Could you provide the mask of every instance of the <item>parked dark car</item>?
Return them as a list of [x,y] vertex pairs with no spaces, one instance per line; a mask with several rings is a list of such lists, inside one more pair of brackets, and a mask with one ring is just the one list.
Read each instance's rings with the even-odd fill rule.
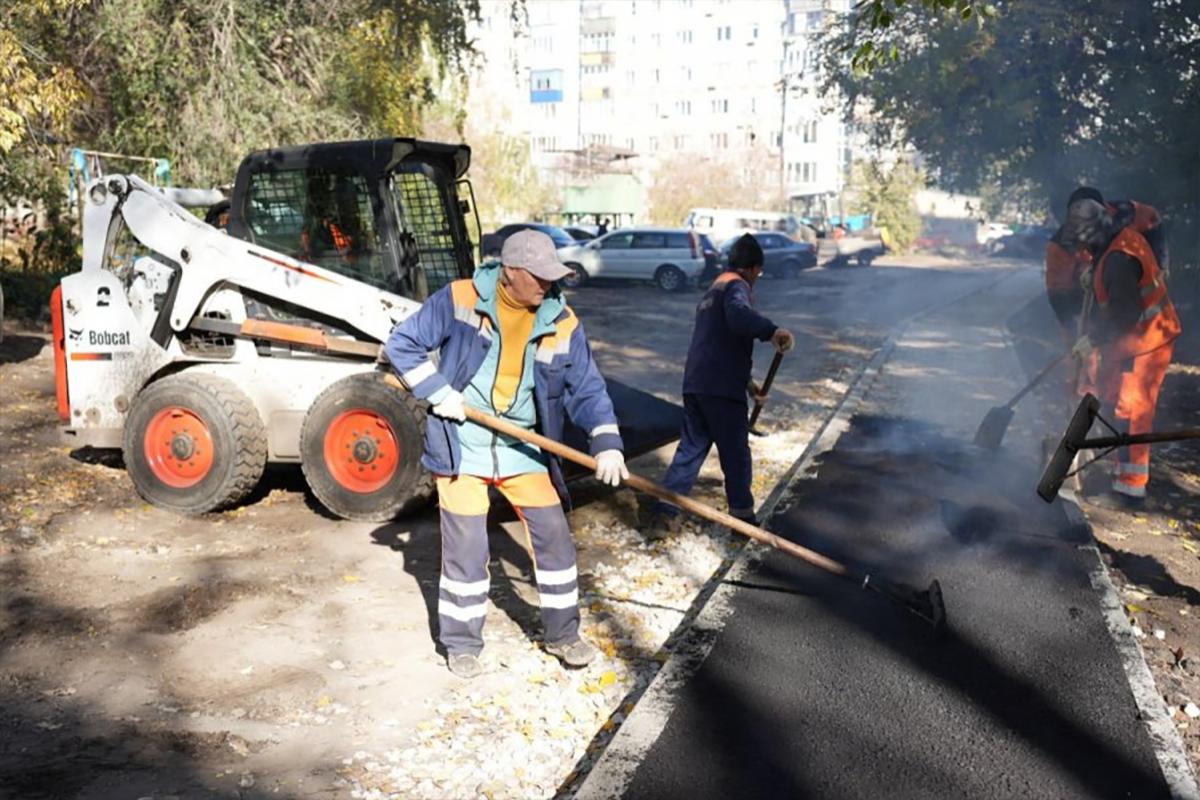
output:
[[1012,258],[1040,258],[1044,256],[1047,243],[1054,234],[1056,229],[1045,226],[1030,226],[1011,234],[1005,235],[989,241],[985,247],[988,253],[996,256]]
[[552,239],[556,248],[561,248],[577,245],[577,241],[560,227],[543,223],[529,222],[527,223],[514,223],[503,226],[494,233],[484,235],[481,248],[483,257],[496,256],[500,254],[504,241],[513,234],[522,230],[536,230],[546,234]]
[[572,238],[578,242],[585,242],[594,239],[598,235],[594,231],[584,227],[576,226],[569,226],[562,229],[569,234]]
[[[754,232],[752,234],[762,247],[764,255],[764,273],[774,277],[793,277],[803,270],[815,267],[817,263],[817,254],[812,244],[795,241],[782,234],[770,232]],[[720,262],[723,268],[728,266],[730,249],[739,237],[733,237],[722,244],[720,251]]]

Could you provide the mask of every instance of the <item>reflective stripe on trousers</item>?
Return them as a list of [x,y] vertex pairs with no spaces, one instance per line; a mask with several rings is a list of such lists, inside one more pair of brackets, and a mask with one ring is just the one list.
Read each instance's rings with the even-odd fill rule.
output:
[[483,647],[482,635],[489,587],[487,522],[489,486],[498,489],[512,505],[524,527],[528,549],[533,560],[547,643],[569,642],[577,638],[580,617],[578,607],[578,585],[575,548],[561,503],[548,473],[527,473],[495,480],[469,475],[436,477],[442,532],[442,565],[438,601],[439,640],[449,653],[478,653]]
[[[1101,352],[1100,396],[1107,408],[1112,409],[1116,427],[1123,432],[1134,434],[1148,433],[1152,431],[1159,392],[1171,360],[1174,343],[1172,342],[1147,353],[1122,362]],[[1145,497],[1150,471],[1150,445],[1143,444],[1117,449],[1118,463],[1113,485],[1115,491],[1134,497]]]

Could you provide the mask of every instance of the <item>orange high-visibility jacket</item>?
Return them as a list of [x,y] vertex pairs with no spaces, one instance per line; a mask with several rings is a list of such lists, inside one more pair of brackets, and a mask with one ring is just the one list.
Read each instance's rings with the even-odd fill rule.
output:
[[[1073,254],[1058,243],[1061,228],[1047,244],[1045,259],[1045,284],[1048,292],[1076,290],[1079,285],[1080,275],[1091,263],[1091,257],[1083,248]],[[1109,214],[1114,218],[1124,213],[1130,219],[1129,226],[1139,233],[1145,233],[1161,225],[1161,218],[1156,209],[1149,205],[1130,200],[1104,204]]]
[[1134,327],[1123,334],[1112,345],[1121,356],[1126,358],[1150,352],[1175,339],[1181,331],[1180,319],[1169,297],[1166,284],[1153,251],[1143,235],[1132,224],[1121,230],[1098,260],[1093,279],[1096,300],[1102,309],[1108,306],[1110,298],[1104,282],[1104,271],[1109,255],[1119,251],[1137,260],[1142,272],[1139,287],[1142,313]]
[[1080,273],[1090,262],[1090,258],[1083,249],[1073,254],[1060,245],[1054,238],[1047,243],[1045,259],[1045,284],[1048,292],[1079,290]]

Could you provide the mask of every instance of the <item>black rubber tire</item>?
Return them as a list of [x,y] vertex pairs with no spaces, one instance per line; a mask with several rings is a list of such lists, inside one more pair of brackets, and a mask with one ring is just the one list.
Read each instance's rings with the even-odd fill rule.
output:
[[872,251],[864,250],[858,253],[856,257],[856,262],[859,267],[870,267],[874,258],[874,254]]
[[[122,451],[125,465],[139,495],[152,505],[187,514],[200,514],[228,507],[240,501],[256,487],[262,477],[267,458],[267,435],[259,412],[250,399],[230,380],[192,371],[172,374],[148,385],[135,397],[124,426]],[[181,406],[192,410],[208,427],[214,448],[212,468],[200,482],[187,488],[170,487],[155,475],[146,459],[144,449],[145,429],[156,413],[167,406]]]
[[[427,504],[434,495],[434,477],[419,463],[423,452],[426,412],[422,404],[408,392],[387,385],[381,372],[354,374],[333,383],[319,394],[307,412],[301,429],[301,467],[307,483],[318,501],[334,515],[351,520],[385,522]],[[341,412],[361,407],[385,418],[394,431],[401,455],[395,474],[380,488],[370,492],[357,492],[342,486],[331,473],[324,456],[325,435],[331,423]]]
[[781,276],[787,278],[797,278],[803,269],[800,260],[791,259],[784,262]]
[[654,280],[657,286],[662,290],[668,292],[675,292],[682,291],[687,286],[687,277],[678,267],[668,264],[658,267],[654,276]]
[[572,274],[561,279],[562,285],[567,288],[574,289],[580,288],[586,284],[589,276],[583,266],[574,262],[568,262],[563,265],[572,270]]

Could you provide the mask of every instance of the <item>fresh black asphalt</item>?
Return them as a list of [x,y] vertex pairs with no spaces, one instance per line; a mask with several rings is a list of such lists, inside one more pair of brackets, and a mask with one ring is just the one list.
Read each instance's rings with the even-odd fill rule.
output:
[[821,461],[816,479],[799,482],[769,526],[773,531],[859,566],[924,588],[936,576],[943,587],[951,627],[944,641],[934,641],[925,623],[881,597],[773,551],[741,578],[731,614],[704,664],[681,691],[666,727],[634,774],[625,798],[947,798],[955,797],[1156,798],[1168,793],[1089,579],[1097,561],[1087,531],[1070,525],[1060,505],[1046,506],[1033,493],[1038,465],[1027,457],[984,452],[933,425],[900,417],[860,416]]

